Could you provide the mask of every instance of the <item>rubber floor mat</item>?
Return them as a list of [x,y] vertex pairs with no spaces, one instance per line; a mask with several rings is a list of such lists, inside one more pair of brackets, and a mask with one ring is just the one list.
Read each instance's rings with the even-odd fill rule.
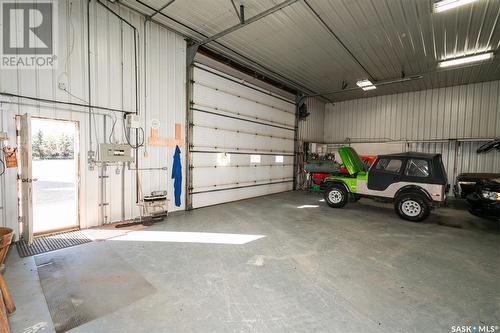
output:
[[36,255],[48,252],[70,247],[86,243],[93,241],[79,230],[75,231],[73,231],[55,234],[39,237],[35,237],[33,242],[30,246],[23,240],[16,242],[16,246],[20,257],[24,257]]
[[36,256],[35,260],[41,285],[56,332],[64,332],[127,306],[157,291],[155,288],[121,257],[101,242],[95,242],[91,244]]

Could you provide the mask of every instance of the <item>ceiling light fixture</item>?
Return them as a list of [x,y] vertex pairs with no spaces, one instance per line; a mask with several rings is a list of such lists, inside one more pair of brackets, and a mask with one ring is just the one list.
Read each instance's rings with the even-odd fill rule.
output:
[[434,13],[439,13],[451,9],[465,5],[466,5],[474,2],[478,0],[441,0],[443,1],[438,1],[434,3],[433,7],[434,11]]
[[362,79],[364,80],[357,81],[356,84],[365,91],[372,90],[376,89],[372,82],[367,79]]
[[357,85],[362,88],[365,87],[369,86],[373,86],[373,83],[367,79],[365,79],[363,80],[357,81]]
[[438,65],[441,68],[456,66],[470,63],[482,61],[492,59],[494,55],[493,52],[488,52],[490,53],[486,53],[475,55],[467,56],[463,57],[440,61]]
[[372,85],[370,86],[362,87],[362,90],[367,91],[376,89],[376,86]]

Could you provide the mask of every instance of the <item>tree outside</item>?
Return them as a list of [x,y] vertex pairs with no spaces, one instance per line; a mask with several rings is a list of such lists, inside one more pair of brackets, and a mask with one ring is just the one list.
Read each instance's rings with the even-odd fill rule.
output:
[[41,130],[37,130],[32,136],[32,156],[34,160],[64,159],[74,159],[74,137],[63,132],[62,133],[45,135]]
[[70,136],[65,133],[62,133],[59,139],[59,145],[61,157],[64,159],[73,159],[74,155],[74,140],[73,136]]
[[38,130],[33,136],[32,134],[32,154],[33,158],[38,160],[41,159],[45,159],[44,140],[44,136],[42,131]]

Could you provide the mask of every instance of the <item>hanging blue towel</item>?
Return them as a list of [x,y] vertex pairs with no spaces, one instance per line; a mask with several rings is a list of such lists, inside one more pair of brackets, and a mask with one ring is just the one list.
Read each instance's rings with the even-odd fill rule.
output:
[[181,151],[180,149],[177,145],[176,147],[173,159],[172,175],[171,178],[174,179],[174,186],[175,206],[178,206],[177,207],[181,206],[182,179],[182,175],[181,156],[180,158]]

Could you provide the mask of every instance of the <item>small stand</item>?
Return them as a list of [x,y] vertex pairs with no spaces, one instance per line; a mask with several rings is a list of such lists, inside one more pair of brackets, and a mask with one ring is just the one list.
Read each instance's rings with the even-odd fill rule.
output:
[[154,191],[149,195],[145,196],[140,204],[142,211],[141,218],[143,221],[143,225],[152,225],[153,223],[162,221],[167,215],[167,191]]
[[122,228],[137,225],[151,226],[155,223],[163,221],[165,217],[167,217],[168,212],[167,205],[167,191],[154,191],[149,195],[144,196],[138,205],[141,210],[141,216],[131,222],[127,223],[118,224],[115,228]]

